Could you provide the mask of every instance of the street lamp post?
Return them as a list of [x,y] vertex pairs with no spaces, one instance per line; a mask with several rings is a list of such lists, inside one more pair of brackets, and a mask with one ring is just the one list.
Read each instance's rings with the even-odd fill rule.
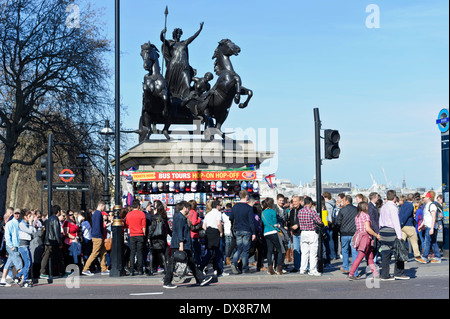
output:
[[[81,176],[82,180],[81,181],[83,185],[85,182],[85,167],[87,163],[88,159],[87,155],[83,153],[81,155],[80,153],[77,157],[78,160],[81,165]],[[86,198],[85,193],[86,192],[82,191],[81,199],[81,203],[80,208],[81,210],[86,212],[87,210]]]
[[122,221],[120,217],[121,204],[120,183],[120,0],[115,0],[115,133],[115,178],[114,203],[115,201],[114,210],[114,220],[111,228],[112,236],[111,261],[111,266],[110,277],[120,277],[123,273],[123,253],[122,255],[123,246]]
[[105,155],[105,163],[104,174],[105,178],[104,183],[104,189],[102,197],[105,202],[107,206],[107,210],[110,210],[110,201],[111,197],[109,187],[109,181],[108,177],[109,173],[109,149],[110,151],[109,142],[109,137],[113,135],[114,135],[114,131],[110,128],[109,121],[110,120],[105,120],[105,127],[101,130],[100,134],[105,136],[105,141],[104,149]]

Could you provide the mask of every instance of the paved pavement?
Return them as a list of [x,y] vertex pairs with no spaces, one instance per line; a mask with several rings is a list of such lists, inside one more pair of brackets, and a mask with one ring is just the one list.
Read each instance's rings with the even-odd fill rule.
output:
[[[237,275],[232,274],[230,266],[225,266],[225,272],[231,275],[213,279],[213,282],[226,283],[255,283],[286,282],[302,280],[303,281],[319,281],[335,279],[338,280],[347,280],[347,275],[342,273],[340,269],[343,260],[339,259],[333,261],[331,267],[324,270],[322,276],[301,275],[298,273],[288,273],[281,275],[268,275],[265,271],[259,272],[255,272],[256,266],[251,266],[252,273],[241,274]],[[113,277],[97,273],[92,276],[80,276],[80,285],[131,285],[135,284],[162,285],[163,274],[161,273],[151,276],[127,276]],[[405,274],[409,276],[413,279],[423,276],[433,276],[431,277],[441,276],[448,282],[449,266],[449,259],[443,258],[441,264],[421,264],[411,259],[405,264]],[[58,284],[62,284],[66,282],[66,278],[54,278],[53,283]],[[367,264],[363,261],[359,268],[364,273]],[[208,275],[213,275],[213,271],[210,264]],[[46,280],[40,278],[39,283],[46,283]],[[394,266],[391,262],[391,273],[392,275]],[[288,262],[288,268],[292,268],[292,264]]]
[[[66,302],[52,302],[57,299],[83,299],[83,305],[89,308],[89,303],[102,307],[91,307],[97,309],[104,315],[105,310],[116,316],[116,307],[122,304],[107,301],[128,299],[145,300],[144,307],[135,307],[133,311],[164,308],[169,317],[175,317],[191,305],[215,307],[213,319],[219,314],[225,314],[229,319],[232,310],[240,311],[244,307],[258,307],[265,310],[270,306],[271,317],[282,312],[291,313],[292,302],[288,300],[305,301],[309,306],[322,307],[320,300],[347,299],[365,299],[372,303],[376,299],[449,299],[449,261],[445,258],[441,264],[420,264],[412,260],[406,264],[405,272],[412,280],[398,280],[387,282],[376,282],[369,277],[352,283],[339,269],[342,264],[342,260],[334,260],[332,269],[326,269],[322,276],[318,277],[293,273],[281,275],[269,275],[265,272],[259,272],[215,278],[205,287],[195,287],[193,276],[187,276],[184,282],[172,282],[177,285],[178,289],[163,289],[162,284],[163,274],[152,276],[117,277],[103,276],[99,273],[92,276],[73,276],[65,278],[57,278],[49,285],[46,280],[40,279],[38,284],[26,290],[15,285],[0,288],[0,300],[5,299],[16,302],[20,305],[23,299],[30,299],[41,302],[45,299],[54,305],[67,306]],[[226,266],[225,271],[231,273],[230,266]],[[364,261],[360,269],[364,270],[366,266]],[[395,266],[391,263],[391,273]]]

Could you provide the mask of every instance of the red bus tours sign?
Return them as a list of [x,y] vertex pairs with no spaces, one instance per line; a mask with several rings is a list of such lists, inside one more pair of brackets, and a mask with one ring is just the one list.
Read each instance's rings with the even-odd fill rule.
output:
[[256,180],[257,176],[255,171],[248,170],[242,171],[235,171],[231,170],[229,171],[162,171],[158,172],[152,171],[133,172],[132,177],[133,181],[140,181],[144,182],[155,181],[159,181],[163,182],[168,181],[219,181],[242,180]]

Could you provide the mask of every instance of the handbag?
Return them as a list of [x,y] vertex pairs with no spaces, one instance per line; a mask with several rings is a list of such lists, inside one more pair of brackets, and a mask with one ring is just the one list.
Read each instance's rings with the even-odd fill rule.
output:
[[154,230],[151,235],[151,238],[154,238],[159,237],[163,235],[163,222],[162,220],[158,220],[156,223],[156,226]]
[[398,261],[407,261],[409,258],[409,253],[408,249],[404,240],[399,240],[397,237],[394,242],[394,250],[397,262]]
[[108,239],[107,237],[104,241],[105,249],[108,251],[110,251],[112,247],[112,240],[110,236]]
[[187,253],[185,251],[175,250],[173,253],[173,257],[175,262],[179,262],[183,263],[187,262]]
[[[196,232],[198,232],[201,228],[202,230],[202,222],[197,223],[199,224],[194,225],[191,223],[189,223],[189,227],[191,231]],[[190,216],[189,217],[190,219]]]

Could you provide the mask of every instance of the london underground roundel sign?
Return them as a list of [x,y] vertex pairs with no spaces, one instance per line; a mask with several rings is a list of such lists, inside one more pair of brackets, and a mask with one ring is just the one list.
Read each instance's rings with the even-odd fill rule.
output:
[[439,130],[443,133],[447,132],[449,129],[449,113],[448,109],[442,109],[440,112],[436,121],[436,123],[438,126]]
[[69,169],[63,169],[60,173],[59,175],[60,179],[64,182],[68,182],[72,181],[75,176],[75,174]]

